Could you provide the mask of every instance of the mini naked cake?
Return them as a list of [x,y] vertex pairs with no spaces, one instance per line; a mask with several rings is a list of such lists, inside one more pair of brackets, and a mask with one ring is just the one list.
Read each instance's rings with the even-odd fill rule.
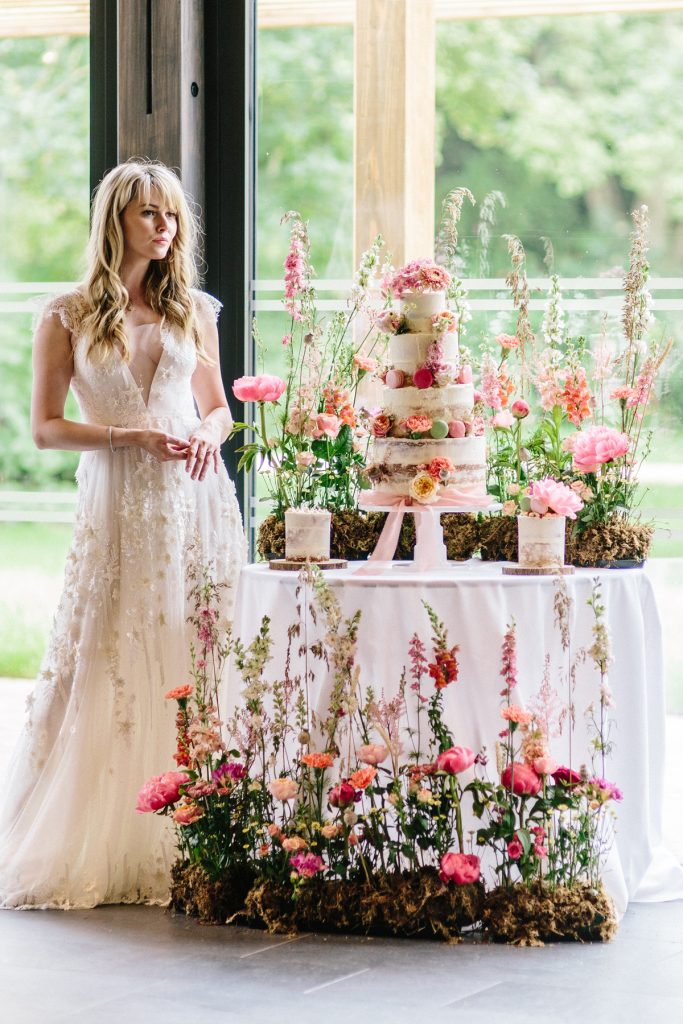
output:
[[324,562],[330,560],[330,543],[331,513],[325,510],[296,508],[285,510],[285,556],[287,560],[300,561]]
[[564,567],[565,553],[565,530],[566,520],[564,516],[535,516],[519,515],[518,520],[518,562],[520,567],[531,569],[558,569]]

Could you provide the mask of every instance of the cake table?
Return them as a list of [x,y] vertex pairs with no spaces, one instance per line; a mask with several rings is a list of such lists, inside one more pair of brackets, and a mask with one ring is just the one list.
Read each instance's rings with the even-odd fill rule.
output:
[[[563,648],[555,617],[558,577],[503,576],[500,564],[473,560],[427,571],[397,572],[367,563],[351,563],[347,569],[326,574],[326,583],[335,591],[346,617],[361,609],[357,656],[362,682],[389,699],[397,693],[410,639],[415,631],[429,644],[430,627],[422,602],[427,602],[449,629],[449,643],[459,644],[460,681],[444,690],[445,715],[456,741],[477,750],[486,745],[490,759],[489,774],[495,774],[494,745],[502,723],[499,714],[502,636],[514,618],[517,628],[519,679],[517,702],[526,704],[540,688],[548,656],[552,685],[566,703],[566,659],[592,643],[593,610],[587,605],[595,579],[600,580],[614,657],[608,680],[614,696],[614,748],[606,773],[625,793],[618,807],[617,833],[605,874],[605,884],[622,911],[628,900],[661,900],[683,898],[683,869],[663,845],[661,836],[665,714],[661,630],[651,583],[643,570],[579,570],[561,583],[569,600],[570,652]],[[297,602],[306,608],[312,595],[296,595],[299,574],[271,573],[267,564],[254,564],[241,571],[233,631],[247,644],[257,634],[263,614],[270,617],[274,648],[266,672],[277,678],[283,672],[288,626],[297,619]],[[590,658],[577,662],[573,697],[576,713],[575,750],[587,751],[583,729],[583,710],[598,697],[599,677]],[[242,683],[234,667],[229,669],[221,708],[224,718],[238,699]],[[331,678],[317,676],[317,708],[323,710],[330,694]],[[567,737],[554,739],[552,753],[561,764],[568,761]],[[310,643],[318,630],[309,617],[307,627]]]

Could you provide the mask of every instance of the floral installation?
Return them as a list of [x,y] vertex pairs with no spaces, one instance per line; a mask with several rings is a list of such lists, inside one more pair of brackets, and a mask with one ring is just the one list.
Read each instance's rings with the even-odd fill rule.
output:
[[[501,730],[493,762],[452,732],[444,710],[444,695],[460,683],[459,649],[434,611],[424,604],[432,635],[428,644],[416,632],[409,641],[407,664],[392,698],[362,683],[356,655],[361,613],[346,617],[320,572],[307,566],[300,574],[297,595],[299,618],[287,629],[288,649],[284,662],[268,670],[273,643],[268,618],[248,645],[220,627],[220,592],[206,570],[192,580],[196,640],[192,650],[192,682],[179,685],[166,695],[177,703],[176,767],[145,782],[139,794],[137,812],[168,815],[175,825],[179,856],[174,872],[173,902],[225,921],[227,906],[236,919],[290,929],[298,925],[376,929],[393,934],[428,934],[451,939],[481,919],[496,937],[489,900],[500,901],[500,890],[542,884],[550,891],[578,887],[585,902],[587,885],[603,908],[599,882],[602,860],[611,839],[609,812],[622,793],[607,777],[611,698],[606,677],[611,655],[599,585],[590,598],[594,617],[593,642],[579,657],[594,664],[600,675],[598,698],[585,712],[593,734],[591,768],[571,763],[557,764],[550,752],[551,740],[574,723],[545,678],[537,696],[525,707],[517,696],[517,630],[511,622],[502,642]],[[229,654],[243,678],[242,702],[223,723],[217,696],[223,667]],[[318,673],[330,673],[328,704],[318,705]],[[590,936],[609,938],[615,922],[610,923]],[[202,911],[195,892],[198,884],[208,905]],[[489,863],[493,870],[485,896],[484,880]],[[465,829],[473,814],[479,828]],[[388,925],[387,902],[393,907]]]
[[513,268],[507,280],[519,315],[514,335],[500,333],[482,357],[479,412],[492,424],[488,489],[503,502],[503,511],[513,515],[532,481],[551,477],[573,488],[584,504],[576,516],[577,533],[610,521],[638,522],[638,471],[650,448],[650,436],[644,429],[645,416],[655,396],[656,378],[671,348],[671,341],[647,339],[652,323],[647,285],[648,273],[647,208],[634,211],[629,268],[625,276],[620,345],[608,343],[606,325],[591,347],[585,338],[568,335],[558,276],[552,274],[540,336],[536,338],[529,320],[529,294],[523,246],[517,237],[507,237]]
[[[290,247],[284,263],[284,306],[290,317],[290,325],[282,340],[287,356],[288,372],[284,380],[264,374],[237,380],[232,389],[238,400],[255,403],[257,415],[252,423],[234,423],[233,434],[246,431],[250,438],[240,448],[239,468],[249,470],[255,463],[261,472],[274,513],[281,519],[288,507],[320,507],[336,510],[355,508],[359,490],[364,486],[363,469],[369,433],[365,417],[355,409],[359,383],[376,369],[376,354],[382,342],[374,326],[377,316],[369,307],[370,285],[381,266],[382,240],[378,235],[371,247],[362,254],[346,309],[325,319],[318,314],[307,224],[292,210],[282,220],[290,226]],[[256,320],[252,328],[258,350],[264,351]]]

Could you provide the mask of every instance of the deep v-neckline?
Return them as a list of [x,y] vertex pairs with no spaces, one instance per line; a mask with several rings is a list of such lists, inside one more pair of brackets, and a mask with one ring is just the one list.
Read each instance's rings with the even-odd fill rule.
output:
[[158,376],[160,367],[166,353],[166,336],[165,317],[161,321],[144,324],[138,324],[131,328],[127,327],[126,331],[134,331],[144,327],[159,326],[159,339],[161,347],[160,355],[151,378],[146,401],[144,395],[143,386],[136,380],[129,363],[121,357],[121,363],[131,382],[139,396],[141,402],[145,409],[149,409],[155,384]]

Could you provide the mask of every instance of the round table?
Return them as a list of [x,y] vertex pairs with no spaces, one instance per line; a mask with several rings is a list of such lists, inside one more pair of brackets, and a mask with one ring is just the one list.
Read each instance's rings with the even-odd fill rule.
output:
[[[590,762],[583,711],[599,698],[600,676],[592,660],[579,654],[592,644],[593,611],[588,604],[596,580],[600,584],[614,660],[609,669],[609,685],[614,697],[612,738],[615,744],[605,774],[623,790],[624,800],[618,807],[617,836],[606,867],[605,882],[622,911],[627,901],[683,898],[683,869],[661,843],[665,711],[661,633],[657,607],[651,583],[643,570],[582,570],[565,577],[503,576],[501,564],[472,560],[425,572],[416,571],[410,562],[376,568],[372,563],[351,563],[347,569],[324,573],[326,582],[338,598],[345,617],[361,610],[357,655],[362,684],[391,699],[398,691],[402,669],[408,666],[408,643],[416,632],[430,649],[430,625],[423,603],[428,603],[448,628],[449,644],[458,644],[459,681],[444,691],[445,716],[456,742],[477,750],[486,745],[490,756],[489,773],[495,772],[494,746],[500,729],[501,645],[506,628],[516,622],[518,666],[516,702],[527,706],[547,677],[560,702],[575,704],[576,724],[573,740],[573,766]],[[263,615],[270,617],[274,648],[266,672],[274,679],[283,674],[288,627],[298,619],[297,604],[307,616],[308,643],[321,634],[306,610],[313,594],[298,593],[299,573],[272,572],[266,563],[246,566],[240,578],[233,631],[246,644],[257,634]],[[317,664],[315,710],[324,711],[332,682]],[[242,681],[231,665],[224,698],[231,707],[238,702]],[[552,754],[561,763],[569,763],[568,728],[552,741]],[[555,610],[561,587],[569,602],[564,645]]]

